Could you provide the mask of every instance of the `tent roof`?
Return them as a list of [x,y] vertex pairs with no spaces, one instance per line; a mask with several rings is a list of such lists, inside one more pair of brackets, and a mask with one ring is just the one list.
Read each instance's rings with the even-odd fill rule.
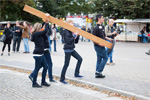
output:
[[132,23],[136,22],[143,23],[150,23],[150,19],[118,19],[113,22],[118,23]]
[[[7,24],[9,22],[11,24],[16,24],[16,21],[1,21],[0,24]],[[30,26],[31,23],[26,21],[28,25],[29,24]],[[25,21],[20,21],[18,22],[23,23]]]

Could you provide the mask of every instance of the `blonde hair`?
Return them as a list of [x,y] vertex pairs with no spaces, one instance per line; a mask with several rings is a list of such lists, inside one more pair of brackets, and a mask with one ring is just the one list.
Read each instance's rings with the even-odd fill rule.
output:
[[66,23],[67,23],[70,24],[68,23],[73,23],[73,20],[67,20]]
[[114,20],[113,19],[109,19],[109,22],[114,22]]
[[40,30],[42,26],[41,23],[35,23],[31,31],[32,35],[35,31],[36,32]]

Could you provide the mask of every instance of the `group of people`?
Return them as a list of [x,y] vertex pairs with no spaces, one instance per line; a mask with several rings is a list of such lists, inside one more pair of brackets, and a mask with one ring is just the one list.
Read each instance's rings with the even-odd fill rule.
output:
[[[11,30],[10,25],[10,23],[8,22],[6,27],[4,29],[3,35],[4,33],[6,38],[4,42],[4,44],[2,50],[1,56],[3,56],[4,51],[7,43],[8,45],[8,54],[10,57],[10,47],[12,39],[13,39],[13,47],[12,49],[13,53],[18,52],[19,52],[21,40],[22,38],[24,42],[24,46],[25,52],[23,53],[30,53],[28,41],[29,37],[29,28],[26,21],[22,23],[24,24],[22,25],[20,25],[18,20],[17,22],[16,20],[16,26],[14,26]],[[17,47],[16,45],[17,43]]]
[[[91,30],[89,26],[87,29],[87,31],[84,25],[83,24],[81,30],[86,31],[89,33],[91,33]],[[86,40],[82,35],[81,40],[82,41],[86,41]],[[88,39],[88,42],[90,42],[90,39]]]
[[[11,26],[9,22],[7,24],[4,29],[3,35],[4,34],[5,34],[5,38],[6,38],[4,42],[4,44],[2,48],[2,51],[1,56],[3,56],[6,45],[8,45],[8,56],[10,56],[11,44],[13,39],[12,50],[13,53],[17,52],[18,53],[20,49],[21,40],[23,40],[24,44],[24,52],[22,53],[30,53],[29,43],[28,43],[31,36],[29,35],[31,34],[30,30],[32,30],[32,25],[29,29],[29,26],[26,21],[23,22],[23,26],[22,24],[21,26],[19,21],[16,21],[16,25],[11,28]],[[48,35],[49,47],[50,45],[49,51],[52,51],[51,45],[53,41],[54,43],[54,52],[56,52],[56,38],[57,40],[56,35],[56,28],[55,24],[52,24],[52,29],[49,30],[53,32],[52,33],[50,36],[50,34],[46,34]]]

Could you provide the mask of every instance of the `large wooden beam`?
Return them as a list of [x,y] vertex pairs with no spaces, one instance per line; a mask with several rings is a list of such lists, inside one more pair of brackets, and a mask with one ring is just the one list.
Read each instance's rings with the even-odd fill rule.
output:
[[[91,40],[96,43],[103,45],[111,49],[112,47],[112,43],[108,42],[107,41],[96,36],[91,34],[76,27],[70,25],[62,21],[51,16],[49,16],[49,18],[50,22],[51,22],[60,26],[64,28],[73,32],[78,32],[79,34],[80,35]],[[46,14],[42,12],[31,7],[27,5],[25,5],[23,10],[30,13],[43,19],[45,19],[48,17],[45,15]]]

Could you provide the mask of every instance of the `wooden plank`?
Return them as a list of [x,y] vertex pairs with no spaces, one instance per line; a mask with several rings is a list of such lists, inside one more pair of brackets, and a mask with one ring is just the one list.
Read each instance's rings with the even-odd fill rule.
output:
[[[60,26],[64,28],[73,32],[78,32],[79,34],[80,35],[91,40],[96,43],[103,45],[111,49],[112,47],[112,43],[109,42],[94,35],[80,29],[76,27],[69,25],[69,24],[62,21],[51,16],[49,16],[49,18],[50,22],[51,22]],[[44,14],[46,13],[44,13],[29,6],[25,5],[23,10],[30,13],[43,19],[44,20],[48,17]]]

